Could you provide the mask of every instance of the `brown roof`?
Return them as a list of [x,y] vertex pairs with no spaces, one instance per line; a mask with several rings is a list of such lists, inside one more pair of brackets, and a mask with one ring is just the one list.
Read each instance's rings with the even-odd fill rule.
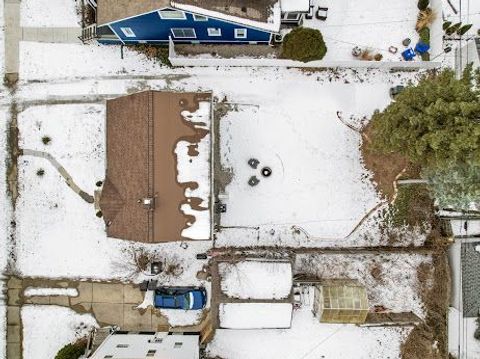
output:
[[[177,159],[174,151],[179,141],[188,141],[194,146],[208,134],[208,130],[198,128],[191,122],[184,119],[181,114],[184,109],[193,112],[199,108],[199,101],[210,101],[212,94],[200,93],[180,93],[148,91],[107,101],[106,140],[107,170],[100,200],[100,205],[106,225],[107,236],[143,242],[163,242],[190,239],[182,237],[181,232],[195,222],[195,217],[186,215],[180,210],[181,204],[201,202],[198,198],[186,198],[185,193],[186,188],[195,188],[198,183],[177,183]],[[155,204],[150,208],[142,203],[145,198],[154,198]]]
[[[279,0],[175,0],[173,3],[191,5],[225,14],[258,21],[266,22],[271,14],[273,7]],[[97,24],[100,25],[134,16],[153,11],[170,6],[170,0],[97,0]]]
[[170,6],[170,0],[101,0],[97,0],[97,24],[100,25],[107,23],[153,11],[169,6]]
[[225,14],[258,21],[266,22],[272,13],[272,8],[279,0],[174,0],[174,3],[181,4],[192,5],[201,8],[218,12]]

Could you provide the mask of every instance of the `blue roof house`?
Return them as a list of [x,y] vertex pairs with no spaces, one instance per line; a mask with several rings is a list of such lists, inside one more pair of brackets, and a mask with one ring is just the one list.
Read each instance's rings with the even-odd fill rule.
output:
[[[281,10],[281,4],[293,0],[135,0],[88,0],[95,11],[96,22],[95,27],[96,31],[95,37],[100,43],[109,44],[136,44],[140,43],[157,44],[167,43],[171,39],[174,43],[255,44],[268,44],[271,40],[272,36],[279,33],[282,19],[285,15]],[[309,0],[303,0],[301,9],[294,8],[294,13],[308,12]],[[288,11],[292,12],[291,5]]]

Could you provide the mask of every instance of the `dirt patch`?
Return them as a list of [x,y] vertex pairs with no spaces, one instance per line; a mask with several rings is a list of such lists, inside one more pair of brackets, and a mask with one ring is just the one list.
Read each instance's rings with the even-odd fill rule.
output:
[[190,44],[175,44],[175,52],[182,56],[199,56],[203,55],[221,58],[235,58],[243,56],[254,58],[276,58],[279,56],[280,48],[267,45],[226,45]]
[[373,181],[379,191],[387,200],[391,201],[394,197],[395,189],[393,184],[396,180],[398,176],[402,171],[407,170],[409,163],[406,157],[396,153],[384,154],[373,150],[372,145],[372,133],[371,126],[369,125],[362,130],[362,140],[361,151],[365,167],[373,174]]
[[426,312],[426,318],[423,323],[415,327],[401,347],[402,359],[444,359],[448,357],[447,318],[446,320],[449,302],[449,285],[450,281],[447,257],[445,249],[439,249],[433,257],[431,264],[420,265],[417,270],[417,274],[420,295],[423,301]]

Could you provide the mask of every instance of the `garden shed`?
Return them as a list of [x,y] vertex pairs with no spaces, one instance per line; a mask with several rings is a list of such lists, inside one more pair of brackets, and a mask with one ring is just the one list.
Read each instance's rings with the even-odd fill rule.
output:
[[327,323],[346,323],[357,324],[365,322],[368,312],[368,300],[365,287],[354,281],[344,280],[331,280],[315,285],[313,311],[320,322]]

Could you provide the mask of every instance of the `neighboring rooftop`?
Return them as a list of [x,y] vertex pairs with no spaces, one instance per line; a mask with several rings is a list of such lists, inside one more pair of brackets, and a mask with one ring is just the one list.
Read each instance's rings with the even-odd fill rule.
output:
[[478,317],[480,312],[480,267],[480,240],[479,242],[465,243],[462,244],[462,270],[463,292],[463,312],[465,317]]
[[106,141],[107,145],[106,153],[107,161],[106,177],[100,200],[100,205],[106,225],[107,236],[143,242],[163,242],[190,239],[201,239],[205,240],[210,238],[210,214],[209,210],[210,184],[210,108],[211,94],[203,93],[180,93],[148,91],[107,101]]
[[123,0],[97,0],[97,24],[100,25],[158,10],[167,7],[174,7],[183,8],[183,6],[192,7],[192,11],[202,9],[207,11],[239,18],[251,20],[261,23],[268,22],[274,13],[273,9],[278,0],[178,0],[174,1],[166,0],[139,0],[135,1]]
[[170,0],[139,0],[135,1],[127,0],[97,0],[97,24],[100,25],[115,21],[153,11],[169,6],[170,6]]
[[273,13],[273,8],[276,3],[278,3],[278,0],[176,0],[171,2],[176,5],[179,4],[190,5],[207,10],[213,11],[233,16],[262,22],[266,22]]

